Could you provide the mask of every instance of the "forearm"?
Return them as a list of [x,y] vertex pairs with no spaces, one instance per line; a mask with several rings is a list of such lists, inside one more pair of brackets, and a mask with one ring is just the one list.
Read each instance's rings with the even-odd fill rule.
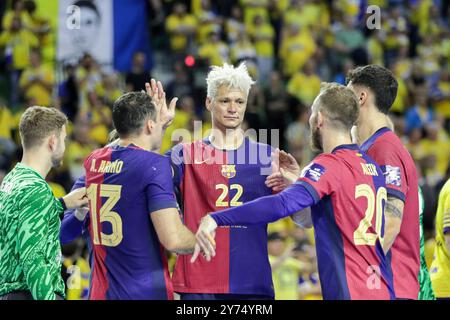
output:
[[276,221],[297,212],[314,204],[314,200],[307,190],[301,185],[295,184],[278,194],[264,197],[252,201],[238,207],[228,209],[211,214],[211,216],[216,222],[218,226],[247,225],[265,224]]
[[183,225],[180,229],[178,236],[173,246],[169,251],[173,252],[174,253],[183,255],[188,254],[192,254],[194,250],[194,248],[196,241],[195,235],[188,229]]
[[80,221],[75,215],[75,210],[70,210],[65,214],[63,219],[61,223],[60,239],[61,245],[67,244],[71,242],[82,235],[82,232],[84,221]]
[[55,300],[56,298],[53,285],[51,279],[50,271],[47,265],[44,257],[42,253],[38,252],[32,254],[21,262],[24,273],[28,287],[32,295],[35,300]]
[[385,228],[383,246],[384,252],[387,253],[390,249],[395,241],[396,238],[400,231],[401,226],[402,222],[404,203],[400,200],[392,197],[388,197],[388,201],[386,202],[385,211]]

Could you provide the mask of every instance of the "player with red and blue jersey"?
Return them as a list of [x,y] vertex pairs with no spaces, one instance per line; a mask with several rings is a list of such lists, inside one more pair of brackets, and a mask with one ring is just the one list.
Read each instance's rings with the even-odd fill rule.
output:
[[324,87],[312,106],[312,114],[310,120],[313,146],[325,152],[317,157],[303,171],[297,182],[277,195],[267,196],[236,207],[217,212],[203,218],[197,234],[197,248],[191,260],[197,260],[197,250],[205,245],[209,241],[207,236],[221,230],[216,226],[246,226],[264,224],[291,215],[303,215],[302,210],[310,206],[315,231],[318,265],[323,297],[327,299],[394,299],[391,268],[382,248],[384,232],[384,207],[387,196],[383,174],[379,166],[356,145],[351,143],[350,131],[358,116],[359,110],[357,98],[351,90],[343,86],[332,84]]
[[[428,290],[432,292],[432,287],[426,285],[426,279],[420,279],[422,286],[419,285],[420,257],[419,197],[417,173],[414,161],[408,151],[394,132],[389,129],[390,121],[387,114],[397,95],[397,82],[390,70],[373,64],[351,70],[347,78],[348,87],[353,90],[359,99],[360,107],[360,114],[357,124],[357,138],[361,145],[361,149],[374,159],[380,166],[385,177],[388,197],[386,205],[386,232],[384,250],[391,261],[394,280],[394,288],[398,299],[418,299],[420,289],[424,296]],[[429,272],[425,269],[421,274],[427,276]]]
[[[272,148],[265,144],[257,143],[245,138],[241,128],[244,118],[249,90],[253,82],[244,64],[237,67],[225,64],[221,67],[213,67],[206,80],[208,84],[206,106],[212,117],[212,132],[208,138],[175,146],[169,153],[174,171],[174,183],[179,192],[179,203],[182,209],[184,222],[190,230],[196,231],[202,217],[209,212],[231,207],[236,207],[260,197],[272,194],[272,190],[265,185],[266,178],[271,172],[271,158]],[[181,299],[195,300],[200,299],[274,299],[274,294],[271,269],[268,257],[267,240],[267,224],[242,228],[224,228],[218,231],[216,236],[217,254],[215,261],[207,262],[203,257],[190,264],[190,256],[179,256],[175,265],[173,279],[174,291],[180,294]]]
[[[114,146],[109,146],[95,151],[86,159],[84,164],[86,172],[85,182],[90,202],[89,215],[87,219],[91,252],[91,264],[92,270],[89,299],[173,299],[173,290],[168,270],[164,248],[179,253],[188,253],[192,251],[195,240],[193,235],[181,222],[173,189],[171,167],[167,158],[149,150],[157,149],[160,144],[165,125],[170,122],[171,117],[169,110],[174,111],[175,99],[168,110],[165,104],[165,98],[158,100],[157,95],[153,99],[144,93],[129,93],[124,95],[115,102],[113,110],[113,121],[120,138]],[[149,166],[144,172],[140,169],[143,163]],[[73,216],[66,220],[67,224]],[[64,235],[69,238],[74,235]]]

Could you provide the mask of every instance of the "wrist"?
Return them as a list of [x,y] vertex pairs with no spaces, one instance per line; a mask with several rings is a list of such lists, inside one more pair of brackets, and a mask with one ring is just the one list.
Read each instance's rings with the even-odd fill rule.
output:
[[61,197],[57,199],[60,201],[60,202],[63,208],[63,211],[66,211],[68,209],[66,203],[66,202],[63,197]]
[[212,214],[209,214],[203,218],[206,219],[207,219],[208,223],[215,229],[218,227],[218,223],[214,215]]

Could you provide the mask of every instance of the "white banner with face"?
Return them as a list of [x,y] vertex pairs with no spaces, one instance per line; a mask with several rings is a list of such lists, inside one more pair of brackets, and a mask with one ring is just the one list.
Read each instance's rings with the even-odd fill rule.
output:
[[113,45],[114,41],[113,14],[113,0],[59,0],[58,17],[58,42],[57,57],[60,62],[76,62],[81,58],[84,53],[90,53],[96,61],[103,65],[112,65],[113,61]]

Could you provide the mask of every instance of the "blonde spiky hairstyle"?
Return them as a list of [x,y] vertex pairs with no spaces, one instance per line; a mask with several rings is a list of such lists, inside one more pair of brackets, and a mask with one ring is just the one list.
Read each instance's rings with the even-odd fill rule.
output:
[[249,91],[251,87],[255,82],[251,77],[248,72],[247,67],[243,61],[237,68],[232,65],[225,63],[222,67],[218,66],[212,66],[211,70],[208,75],[206,79],[207,85],[207,97],[211,98],[214,100],[217,94],[217,91],[220,86],[225,85],[231,88],[237,88],[241,90],[248,96]]

